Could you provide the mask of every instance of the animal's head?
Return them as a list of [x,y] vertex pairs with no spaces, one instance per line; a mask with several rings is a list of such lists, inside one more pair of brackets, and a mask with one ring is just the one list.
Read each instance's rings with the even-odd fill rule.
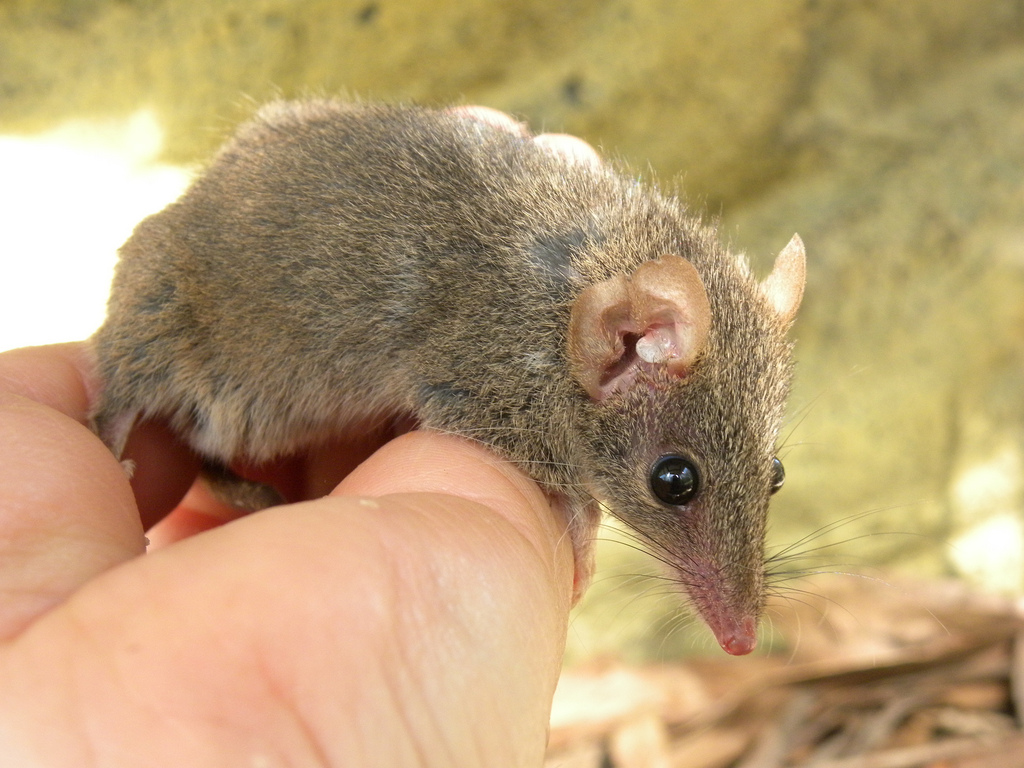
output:
[[791,376],[791,346],[785,336],[800,303],[804,285],[805,257],[803,244],[796,235],[778,256],[770,276],[758,283],[740,261],[724,258],[698,269],[681,256],[668,254],[586,288],[573,304],[568,339],[568,353],[574,377],[589,396],[587,440],[584,450],[594,494],[645,541],[659,558],[668,563],[727,653],[744,654],[755,648],[757,624],[764,601],[764,539],[769,498],[781,485],[785,474],[774,452]]

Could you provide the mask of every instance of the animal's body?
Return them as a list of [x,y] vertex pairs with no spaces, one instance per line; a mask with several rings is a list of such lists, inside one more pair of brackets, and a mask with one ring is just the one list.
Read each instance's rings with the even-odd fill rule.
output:
[[272,104],[237,132],[180,200],[142,222],[122,249],[105,322],[94,338],[104,387],[95,415],[96,430],[117,455],[139,418],[164,417],[212,467],[272,459],[354,428],[401,416],[487,444],[531,474],[571,515],[574,543],[585,561],[600,506],[605,506],[669,562],[725,649],[737,654],[751,650],[763,599],[763,546],[769,495],[781,481],[774,449],[789,387],[791,348],[785,337],[803,290],[803,247],[795,237],[762,283],[679,203],[611,167],[558,155],[525,135],[450,111],[318,101]]

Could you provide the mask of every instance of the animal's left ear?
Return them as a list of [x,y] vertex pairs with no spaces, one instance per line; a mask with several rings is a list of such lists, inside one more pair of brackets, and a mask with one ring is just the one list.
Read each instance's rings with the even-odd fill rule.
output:
[[801,301],[804,289],[806,270],[804,245],[799,235],[795,234],[776,258],[772,272],[759,286],[781,320],[786,323],[790,322],[795,316]]
[[705,346],[711,322],[710,306],[702,280],[691,263],[678,256],[670,255],[643,264],[630,276],[620,274],[585,289],[573,304],[569,326],[568,353],[574,376],[594,400],[600,401],[630,388],[640,370],[665,372],[676,379],[685,376]]

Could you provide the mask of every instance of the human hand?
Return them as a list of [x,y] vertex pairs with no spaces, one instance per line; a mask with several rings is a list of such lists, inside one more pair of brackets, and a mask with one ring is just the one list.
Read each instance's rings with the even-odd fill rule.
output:
[[[131,488],[119,463],[84,424],[95,386],[87,347],[70,344],[0,354],[0,756],[11,766],[269,766],[538,765],[542,761],[551,696],[557,679],[573,587],[573,556],[562,521],[528,477],[478,446],[451,437],[414,431],[379,447],[364,440],[336,446],[304,463],[296,487],[299,497],[355,467],[327,497],[274,508],[221,525],[232,514],[194,485],[195,459],[159,425],[145,425],[132,436],[126,455],[139,464]],[[149,555],[142,532],[154,525]]]

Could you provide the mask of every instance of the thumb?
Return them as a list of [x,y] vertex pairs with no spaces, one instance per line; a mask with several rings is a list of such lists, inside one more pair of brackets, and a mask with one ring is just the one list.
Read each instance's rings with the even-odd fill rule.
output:
[[373,765],[530,765],[542,761],[550,701],[559,669],[572,585],[572,555],[563,529],[532,482],[482,449],[452,437],[416,432],[391,442],[362,465],[329,498],[271,509],[206,532],[120,566],[96,578],[0,650],[0,753],[23,758],[16,764],[191,765],[266,764]]

